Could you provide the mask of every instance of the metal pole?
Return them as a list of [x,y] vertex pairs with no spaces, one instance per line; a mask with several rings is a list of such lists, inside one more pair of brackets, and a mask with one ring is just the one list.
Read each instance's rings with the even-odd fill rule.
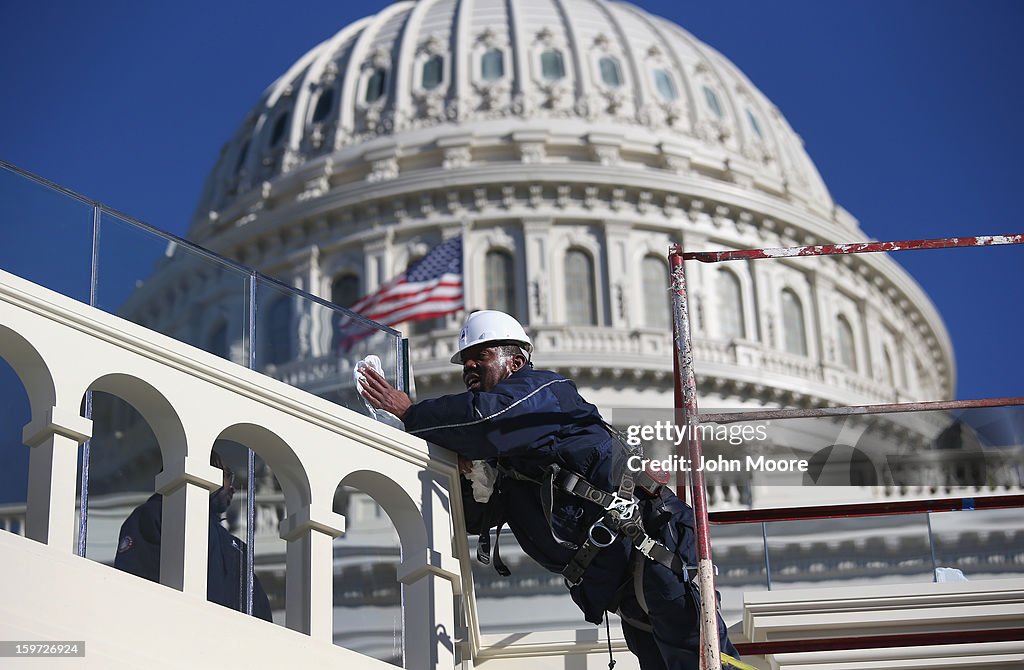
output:
[[[255,454],[250,447],[247,451],[247,484],[246,507],[246,569],[244,573],[245,586],[244,599],[244,608],[247,615],[252,616],[253,610],[254,568],[254,550],[255,486]],[[248,313],[248,335],[249,339],[248,364],[249,369],[256,369],[256,344],[257,294],[258,276],[256,272],[251,272],[249,280]]]
[[686,427],[688,436],[689,475],[695,523],[699,589],[701,596],[701,670],[721,670],[717,615],[717,606],[711,550],[706,493],[703,472],[697,469],[702,459],[701,444],[693,422],[698,413],[683,258],[681,245],[673,245],[669,254],[672,276],[674,335],[676,406],[677,424]]
[[1024,244],[1024,234],[1010,234],[1006,235],[942,238],[935,239],[817,245],[796,247],[728,250],[705,252],[687,252],[684,256],[684,260],[696,260],[706,263],[711,263],[745,259],[771,259],[787,257],[802,257],[915,250]]
[[[77,550],[78,556],[85,557],[87,550],[89,492],[91,445],[91,437],[82,444],[81,456],[82,460],[82,468],[80,485],[79,518],[79,529]],[[90,271],[89,305],[93,307],[97,306],[98,290],[99,250],[102,213],[100,208],[94,205],[92,209],[92,225]],[[84,418],[91,420],[93,412],[93,393],[90,389],[85,395],[84,404]]]

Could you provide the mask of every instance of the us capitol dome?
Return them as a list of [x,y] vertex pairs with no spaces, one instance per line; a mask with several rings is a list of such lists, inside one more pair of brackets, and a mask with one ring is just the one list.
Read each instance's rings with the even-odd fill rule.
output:
[[[628,3],[599,0],[422,0],[396,3],[345,28],[304,55],[266,90],[222,150],[205,186],[189,236],[198,243],[345,307],[371,292],[444,239],[464,234],[466,308],[503,310],[518,316],[535,340],[538,364],[574,376],[586,397],[603,408],[671,406],[671,335],[666,250],[680,240],[688,251],[867,241],[856,219],[835,203],[798,136],[779,111],[734,64],[682,28]],[[937,312],[919,286],[890,258],[876,254],[811,261],[804,259],[687,266],[702,405],[712,407],[845,404],[950,398],[955,383],[951,343]],[[418,393],[425,396],[461,389],[461,377],[449,361],[463,314],[406,325]]]

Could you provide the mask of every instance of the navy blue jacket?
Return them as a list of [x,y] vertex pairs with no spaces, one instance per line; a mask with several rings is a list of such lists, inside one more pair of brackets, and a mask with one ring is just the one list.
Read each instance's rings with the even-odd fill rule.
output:
[[[122,525],[114,564],[116,568],[155,582],[159,581],[160,550],[162,511],[162,495],[155,494],[133,511]],[[246,555],[246,545],[223,528],[215,516],[211,514],[209,530],[208,567],[208,600],[241,611],[239,594],[242,590],[243,567]],[[253,614],[271,622],[271,610],[268,598],[259,580],[254,575]]]
[[[488,460],[540,481],[553,463],[576,473],[606,491],[617,491],[620,453],[595,406],[582,399],[573,382],[553,372],[525,366],[489,391],[472,391],[419,402],[410,407],[403,419],[408,432],[450,449],[465,458]],[[496,492],[501,513],[525,552],[547,569],[560,573],[576,553],[593,521],[603,513],[600,507],[563,492],[551,493],[536,482],[502,477]],[[581,604],[588,619],[599,621],[604,609],[627,574],[624,552],[602,552],[587,571],[583,585],[587,592],[587,607]]]

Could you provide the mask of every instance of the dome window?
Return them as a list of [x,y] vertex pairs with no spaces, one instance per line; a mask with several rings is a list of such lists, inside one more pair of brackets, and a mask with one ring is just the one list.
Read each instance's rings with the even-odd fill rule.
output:
[[849,370],[856,371],[857,367],[856,351],[853,330],[849,322],[843,315],[837,316],[837,335],[840,363]]
[[764,139],[763,133],[759,123],[757,119],[749,108],[746,111],[749,123],[752,129],[759,139]]
[[720,314],[719,323],[723,339],[730,340],[737,338],[743,338],[745,334],[744,310],[742,294],[742,289],[739,278],[729,270],[720,267],[717,278],[716,289]]
[[366,103],[373,103],[380,99],[384,96],[385,88],[386,71],[382,68],[377,68],[367,80],[364,98]]
[[250,141],[247,139],[240,149],[238,153],[234,171],[237,175],[241,170],[243,166],[244,166],[250,144]]
[[573,325],[597,325],[597,314],[594,275],[594,265],[590,255],[580,249],[570,249],[565,256],[565,294],[567,322]]
[[781,296],[782,300],[782,310],[784,333],[784,342],[785,350],[790,353],[804,356],[808,354],[804,315],[801,301],[791,289],[784,289]]
[[275,147],[282,141],[288,122],[289,114],[286,112],[280,115],[276,120],[271,133],[270,142],[270,147]]
[[516,301],[513,258],[508,252],[501,250],[491,250],[486,253],[485,260],[486,292],[486,301],[487,309],[494,309],[515,315],[516,311]]
[[606,56],[599,59],[599,66],[602,82],[611,87],[619,87],[623,84],[620,67],[617,60],[612,57]]
[[323,122],[327,117],[333,108],[334,88],[329,88],[321,92],[314,110],[312,121],[315,123]]
[[491,48],[486,51],[482,56],[481,61],[481,76],[484,81],[494,81],[499,79],[504,76],[504,54],[501,49]]
[[704,86],[703,90],[708,107],[715,116],[722,118],[724,115],[722,108],[717,95],[711,88]]
[[671,76],[665,69],[656,69],[654,73],[655,86],[663,99],[669,102],[673,102],[678,99],[678,92]]
[[540,57],[541,69],[541,74],[544,79],[550,81],[561,79],[565,76],[565,71],[563,58],[561,52],[555,49],[550,49],[543,52]]
[[670,330],[671,326],[670,317],[672,310],[672,305],[667,288],[670,284],[667,266],[658,256],[648,255],[642,259],[642,280],[644,315],[644,322],[647,327],[663,330]]
[[443,82],[443,58],[439,55],[433,55],[424,62],[421,71],[421,84],[423,89],[430,90],[437,88]]

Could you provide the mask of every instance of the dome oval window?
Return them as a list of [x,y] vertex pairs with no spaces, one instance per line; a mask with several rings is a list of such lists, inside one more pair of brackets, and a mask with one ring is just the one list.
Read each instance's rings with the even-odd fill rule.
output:
[[757,119],[749,108],[746,111],[749,123],[753,131],[759,139],[764,139],[763,133],[759,123]]
[[672,102],[678,99],[678,93],[671,75],[665,69],[658,69],[654,71],[655,86],[658,92],[665,101]]
[[560,50],[551,49],[542,53],[540,57],[541,69],[541,74],[544,79],[550,81],[561,79],[565,76],[564,62]]
[[500,79],[504,74],[504,54],[500,49],[494,48],[490,48],[482,55],[481,62],[481,76],[484,81],[494,81]]
[[333,107],[334,88],[329,88],[321,92],[314,110],[312,121],[318,123],[325,120]]
[[382,98],[384,94],[386,74],[385,70],[381,68],[376,68],[367,80],[364,98],[365,102],[372,103]]
[[442,83],[443,77],[443,58],[439,55],[433,55],[423,63],[421,74],[421,83],[423,89],[430,90],[435,89]]
[[279,116],[276,120],[271,133],[270,142],[270,146],[273,147],[277,146],[283,138],[287,125],[289,116],[287,111]]
[[247,157],[250,141],[247,139],[242,146],[238,153],[234,171],[236,174],[240,172],[244,165]]
[[711,88],[704,86],[703,89],[707,105],[711,112],[717,117],[722,118],[724,114],[717,95]]
[[617,59],[608,56],[604,56],[599,61],[599,66],[601,78],[603,83],[611,87],[620,87],[623,83],[620,69]]

